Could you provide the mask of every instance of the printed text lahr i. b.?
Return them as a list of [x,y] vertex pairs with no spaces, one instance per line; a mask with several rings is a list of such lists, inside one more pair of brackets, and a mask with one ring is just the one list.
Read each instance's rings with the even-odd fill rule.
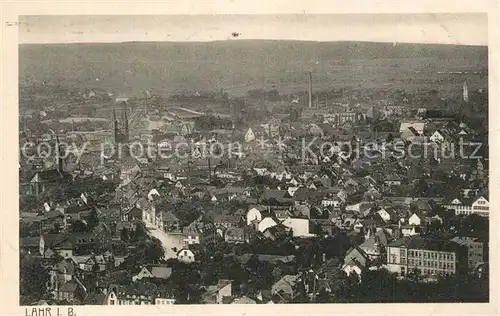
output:
[[34,307],[32,308],[26,308],[25,312],[25,316],[76,316],[72,307],[63,307],[59,308],[59,307],[55,308],[47,307],[39,308],[41,307]]

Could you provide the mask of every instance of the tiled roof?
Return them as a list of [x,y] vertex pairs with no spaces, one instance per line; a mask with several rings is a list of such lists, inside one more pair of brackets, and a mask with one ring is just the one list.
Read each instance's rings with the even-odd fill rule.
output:
[[426,238],[418,236],[409,236],[397,240],[392,242],[387,246],[392,247],[401,247],[403,246],[410,249],[422,249],[440,251],[454,251],[458,249],[459,245],[455,242],[448,240],[443,240]]

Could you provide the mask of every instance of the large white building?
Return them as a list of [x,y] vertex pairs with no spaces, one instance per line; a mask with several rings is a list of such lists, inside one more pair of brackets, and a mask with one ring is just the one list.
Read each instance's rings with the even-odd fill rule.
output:
[[474,200],[472,204],[463,204],[459,199],[455,199],[449,204],[444,205],[445,209],[454,211],[456,215],[467,215],[476,214],[485,217],[489,217],[489,201],[482,196],[480,196]]

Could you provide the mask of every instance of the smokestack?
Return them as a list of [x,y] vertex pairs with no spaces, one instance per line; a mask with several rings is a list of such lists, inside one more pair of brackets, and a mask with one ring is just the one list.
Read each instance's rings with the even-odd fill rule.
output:
[[463,99],[466,103],[467,102],[469,101],[469,97],[467,81],[465,81],[463,85]]
[[312,72],[309,72],[309,94],[308,105],[310,109],[312,106]]

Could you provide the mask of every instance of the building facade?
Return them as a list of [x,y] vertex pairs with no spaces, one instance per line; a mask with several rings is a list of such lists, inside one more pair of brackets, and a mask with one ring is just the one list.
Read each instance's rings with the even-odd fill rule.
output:
[[423,276],[444,275],[451,275],[459,273],[467,264],[467,249],[452,241],[427,239],[419,236],[409,236],[397,240],[387,245],[387,269],[404,277],[418,269]]

